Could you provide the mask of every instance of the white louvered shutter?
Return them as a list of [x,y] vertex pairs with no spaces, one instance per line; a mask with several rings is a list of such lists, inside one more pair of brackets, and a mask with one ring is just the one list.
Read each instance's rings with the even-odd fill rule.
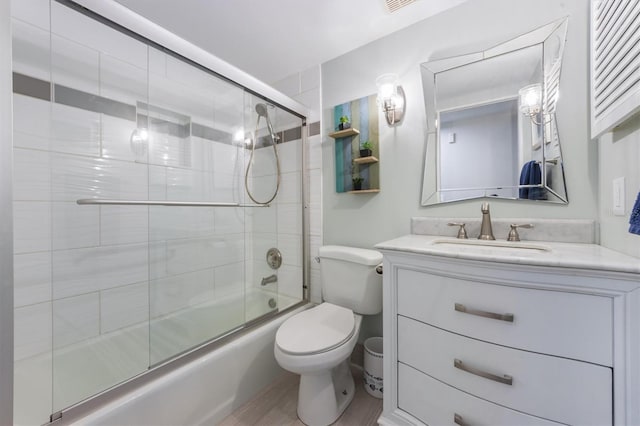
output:
[[640,0],[592,0],[591,39],[591,85],[591,98],[592,138],[597,137],[616,126],[633,114],[640,111]]

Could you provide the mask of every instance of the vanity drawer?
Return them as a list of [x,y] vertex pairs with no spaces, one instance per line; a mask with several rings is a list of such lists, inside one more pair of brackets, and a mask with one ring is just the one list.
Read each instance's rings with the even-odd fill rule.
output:
[[504,347],[461,336],[402,316],[398,316],[398,360],[458,389],[503,406],[529,414],[564,423],[586,425],[605,425],[612,423],[612,370],[607,367]]
[[[613,300],[607,297],[556,291],[542,290],[476,282],[411,270],[399,269],[398,274],[397,294],[399,314],[457,333],[506,346],[581,360],[612,367],[613,327]],[[512,314],[511,318],[503,314]]]
[[541,425],[551,426],[560,424],[555,422],[532,416],[508,409],[478,398],[447,385],[406,365],[398,363],[398,407],[428,425],[453,425],[457,419],[459,424],[468,425],[520,426]]

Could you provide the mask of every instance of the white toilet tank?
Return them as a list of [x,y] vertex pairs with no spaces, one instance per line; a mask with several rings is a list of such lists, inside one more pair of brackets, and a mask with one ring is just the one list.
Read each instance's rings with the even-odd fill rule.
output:
[[343,246],[322,246],[319,250],[322,290],[322,297],[324,301],[347,308],[358,314],[369,315],[379,314],[382,310],[382,275],[376,272],[376,266],[382,262],[382,254],[377,251]]

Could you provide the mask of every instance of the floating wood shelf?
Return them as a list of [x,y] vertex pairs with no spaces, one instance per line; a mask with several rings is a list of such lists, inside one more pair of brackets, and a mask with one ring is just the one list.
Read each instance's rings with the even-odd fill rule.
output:
[[363,190],[357,190],[347,191],[347,193],[352,194],[356,194],[375,193],[379,193],[380,191],[380,189],[367,189]]
[[360,133],[357,129],[353,128],[349,128],[344,130],[329,133],[329,137],[336,139],[341,138],[357,135]]
[[362,157],[353,159],[353,162],[357,164],[364,164],[377,163],[379,160],[374,156],[368,156],[366,157]]

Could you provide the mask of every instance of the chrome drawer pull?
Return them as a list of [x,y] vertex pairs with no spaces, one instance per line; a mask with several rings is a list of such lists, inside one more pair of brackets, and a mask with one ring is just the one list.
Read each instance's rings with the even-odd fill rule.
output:
[[512,385],[513,381],[512,376],[508,375],[504,375],[500,376],[467,366],[462,361],[458,359],[454,359],[454,367],[469,373],[491,380],[508,385]]
[[468,308],[464,305],[459,303],[455,303],[455,310],[459,312],[470,314],[487,318],[500,320],[508,322],[514,322],[514,315],[510,313],[502,314],[473,309]]
[[460,426],[471,426],[471,425],[463,420],[462,416],[456,413],[454,413],[454,423]]

